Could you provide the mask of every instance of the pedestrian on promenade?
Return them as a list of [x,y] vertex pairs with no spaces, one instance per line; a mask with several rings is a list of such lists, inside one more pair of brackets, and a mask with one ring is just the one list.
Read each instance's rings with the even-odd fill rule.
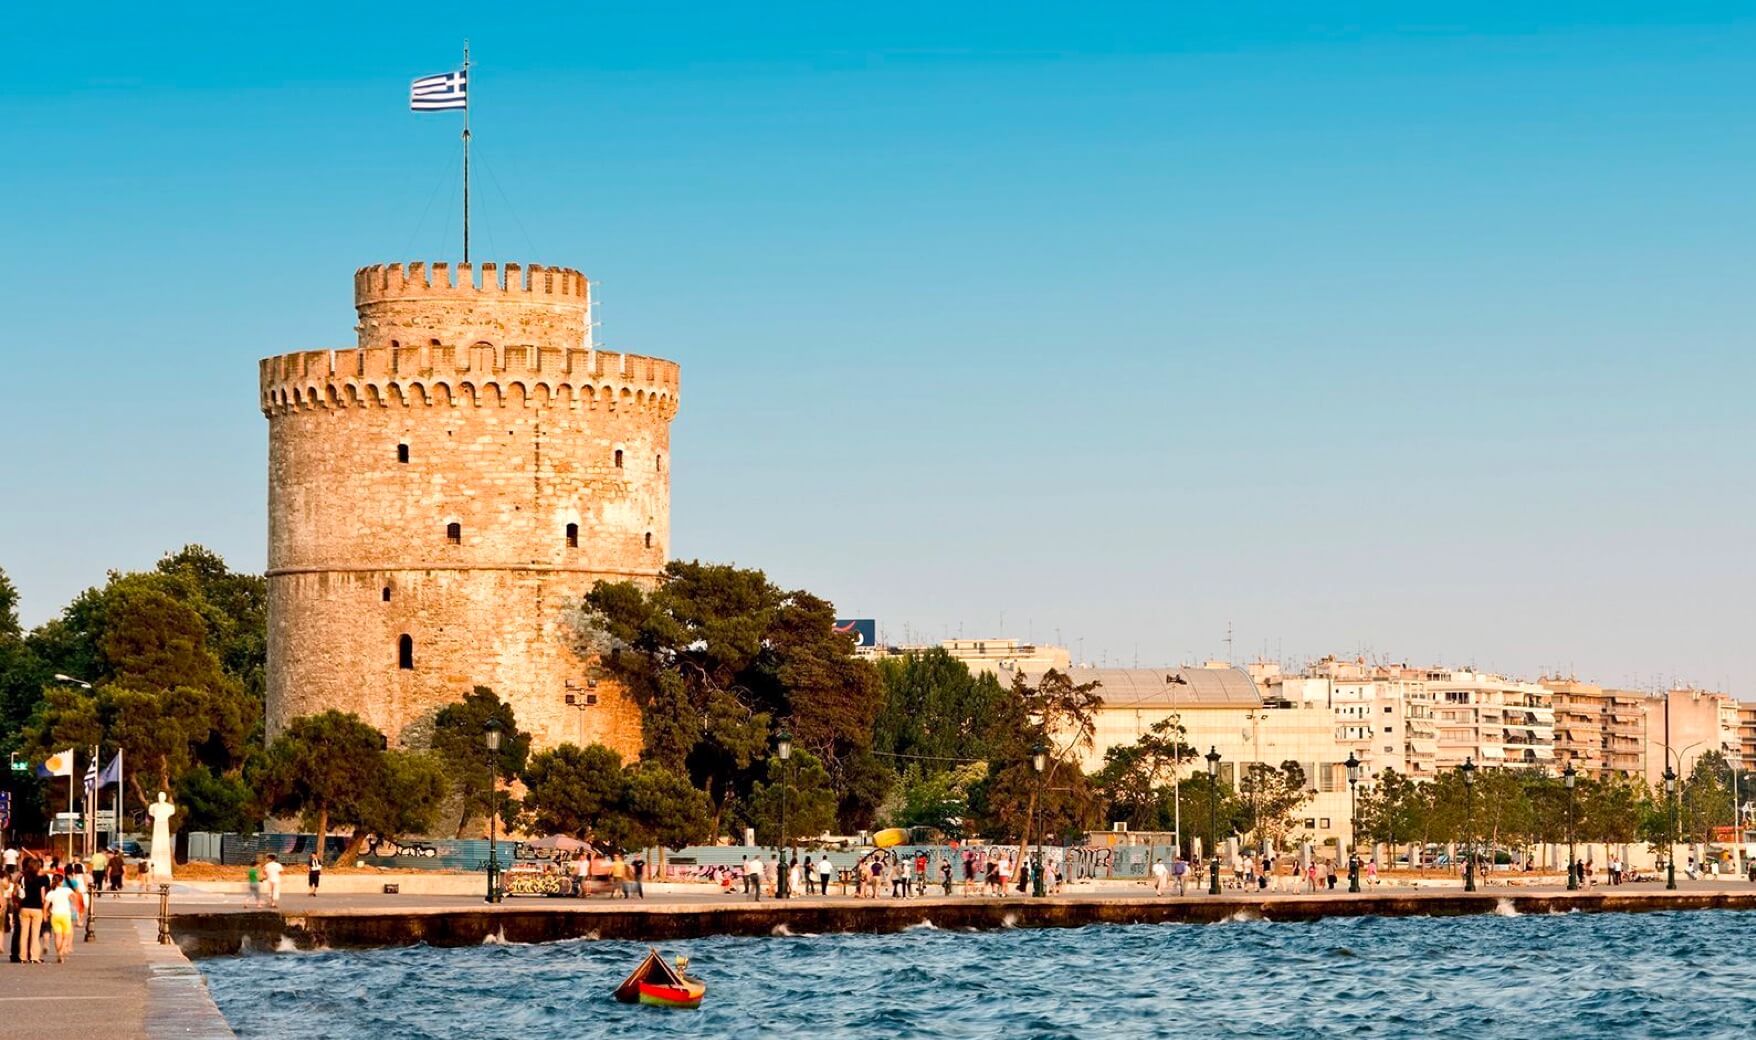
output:
[[630,868],[635,896],[644,900],[644,887],[643,883],[647,865],[643,855],[637,855],[630,861]]
[[15,843],[0,851],[0,869],[15,871],[20,867],[21,859],[21,851]]
[[19,902],[18,929],[20,937],[20,961],[27,963],[41,963],[43,959],[41,934],[44,917],[44,900],[51,883],[43,873],[40,861],[31,858],[24,861]]
[[18,953],[17,905],[18,899],[18,876],[14,867],[2,867],[0,871],[0,916],[0,932],[4,933],[10,961],[15,963],[19,960]]
[[1307,865],[1305,872],[1308,892],[1315,893],[1317,890],[1317,884],[1318,868],[1314,860]]
[[112,856],[108,864],[109,891],[120,893],[123,886],[125,867],[125,857],[120,846],[112,849]]
[[1170,872],[1176,893],[1180,897],[1186,895],[1186,887],[1189,864],[1179,851],[1174,857],[1170,867]]
[[[963,854],[962,862],[963,866],[963,878],[965,895],[969,895],[975,886],[978,871],[975,851],[966,849]],[[1751,879],[1756,883],[1756,874]]]
[[48,892],[44,899],[54,940],[57,963],[65,963],[71,953],[74,924],[83,909],[81,895],[72,875],[67,875],[61,884]]
[[807,855],[804,860],[803,867],[804,882],[806,895],[815,894],[816,872],[813,856]]
[[928,857],[924,851],[918,851],[915,857],[914,868],[914,874],[916,886],[916,895],[921,896],[926,895],[926,890],[930,881]]
[[819,894],[825,896],[829,895],[829,888],[831,880],[834,875],[834,868],[827,854],[823,853],[818,860],[819,888]]
[[804,875],[802,866],[796,857],[788,865],[788,896],[795,896],[799,893],[801,886],[801,880]]
[[997,888],[996,895],[1004,895],[1010,884],[1014,871],[1014,867],[1009,857],[1002,855],[999,860],[997,871]]
[[755,858],[745,857],[743,868],[745,883],[745,891],[751,895],[753,901],[760,901],[762,892],[763,864],[759,857]]
[[953,869],[950,859],[946,858],[940,862],[943,896],[948,897],[952,896],[953,882]]
[[1377,887],[1380,882],[1378,868],[1376,859],[1372,859],[1367,861],[1365,868],[1368,884],[1373,887]]
[[1151,869],[1155,895],[1163,896],[1170,874],[1161,855],[1156,859]]
[[261,877],[260,868],[257,861],[253,858],[247,869],[247,883],[249,898],[249,904],[254,908],[262,907],[261,890]]
[[271,908],[278,908],[281,889],[281,876],[284,866],[279,862],[276,854],[269,853],[264,866],[265,887],[268,904]]
[[309,896],[313,898],[317,896],[323,868],[321,857],[314,851],[308,858],[307,868]]

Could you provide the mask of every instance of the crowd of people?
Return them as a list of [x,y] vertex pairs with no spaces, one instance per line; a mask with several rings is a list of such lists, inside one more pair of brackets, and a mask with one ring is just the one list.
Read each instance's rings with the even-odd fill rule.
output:
[[10,963],[47,963],[47,952],[53,950],[56,963],[65,963],[72,953],[74,932],[86,924],[93,898],[107,885],[112,892],[120,892],[125,881],[125,859],[119,849],[101,849],[87,860],[37,855],[17,847],[9,847],[0,852],[0,903],[3,907],[4,942]]

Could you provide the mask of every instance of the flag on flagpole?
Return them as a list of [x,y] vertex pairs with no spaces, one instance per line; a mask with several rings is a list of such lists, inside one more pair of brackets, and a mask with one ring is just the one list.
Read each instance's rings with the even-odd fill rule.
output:
[[109,785],[121,783],[122,775],[121,767],[122,759],[120,751],[116,754],[111,761],[101,772],[97,774],[95,788],[100,789]]
[[89,798],[97,790],[99,768],[97,757],[94,753],[84,777],[84,786]]
[[50,755],[37,769],[37,775],[41,777],[72,776],[74,768],[74,749],[68,750]]
[[410,106],[413,111],[435,111],[467,108],[467,69],[458,71],[421,77],[412,81],[410,91]]

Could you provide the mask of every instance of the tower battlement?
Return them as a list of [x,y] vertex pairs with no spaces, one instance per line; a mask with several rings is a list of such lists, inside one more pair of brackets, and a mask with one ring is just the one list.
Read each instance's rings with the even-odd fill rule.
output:
[[355,271],[355,305],[414,296],[427,297],[486,295],[523,296],[538,302],[582,303],[589,298],[589,280],[578,270],[534,264],[484,262],[478,265],[416,262],[368,265]]
[[561,348],[588,346],[589,281],[575,269],[529,264],[485,262],[480,265],[418,262],[370,265],[355,271],[354,290],[360,347],[400,347],[480,340],[492,343],[530,343]]
[[472,346],[378,347],[297,352],[265,358],[259,363],[260,403],[265,415],[304,408],[428,404],[528,404],[653,410],[667,421],[676,411],[680,378],[676,362],[632,354],[549,347],[476,345]]

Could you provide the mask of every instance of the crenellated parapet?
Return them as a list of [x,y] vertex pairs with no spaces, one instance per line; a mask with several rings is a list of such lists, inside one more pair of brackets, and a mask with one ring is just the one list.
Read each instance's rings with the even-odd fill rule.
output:
[[669,360],[616,352],[521,345],[501,347],[483,343],[468,347],[440,346],[375,347],[297,352],[266,358],[259,363],[260,405],[266,416],[317,408],[445,405],[582,407],[610,412],[634,410],[668,421],[676,414],[679,386],[679,365]]
[[457,342],[524,343],[560,348],[589,348],[589,281],[577,270],[537,265],[483,263],[479,265],[417,262],[406,264],[382,264],[360,268],[355,275],[358,346],[399,348]]

